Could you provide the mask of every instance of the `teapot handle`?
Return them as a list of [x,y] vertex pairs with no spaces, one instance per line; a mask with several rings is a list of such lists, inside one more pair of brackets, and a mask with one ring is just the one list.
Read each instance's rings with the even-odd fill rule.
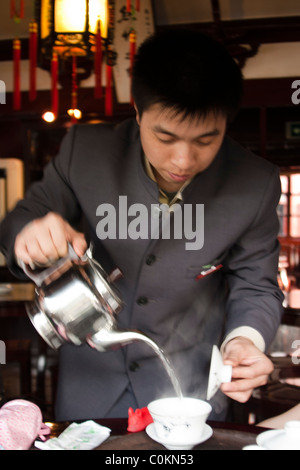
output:
[[37,266],[37,269],[33,269],[27,264],[26,264],[21,260],[18,261],[19,265],[23,270],[26,275],[39,287],[44,281],[44,280],[54,272],[68,259],[74,260],[75,259],[79,259],[73,248],[69,242],[68,247],[68,253],[66,257],[60,259],[53,265],[48,266],[43,268]]

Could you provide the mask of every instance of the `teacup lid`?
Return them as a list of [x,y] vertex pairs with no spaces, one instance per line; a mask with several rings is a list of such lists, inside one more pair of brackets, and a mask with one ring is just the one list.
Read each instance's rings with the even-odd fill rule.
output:
[[274,430],[267,431],[261,434],[257,438],[257,444],[264,449],[269,450],[300,450],[300,421],[290,421],[285,424],[284,429]]
[[209,376],[207,392],[207,400],[211,400],[220,387],[221,383],[227,383],[231,382],[232,376],[232,366],[228,365],[224,365],[221,354],[217,346],[213,346]]

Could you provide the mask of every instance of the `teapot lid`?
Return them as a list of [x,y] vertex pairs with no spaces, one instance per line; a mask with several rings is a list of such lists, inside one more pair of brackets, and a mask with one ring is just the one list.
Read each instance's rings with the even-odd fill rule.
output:
[[208,382],[207,395],[207,401],[211,400],[218,390],[222,383],[230,383],[232,378],[232,366],[223,364],[222,356],[217,346],[213,346],[212,352],[210,369]]
[[262,448],[268,450],[300,450],[300,421],[290,421],[285,424],[284,429],[273,430],[267,431],[261,434],[257,438],[257,444]]

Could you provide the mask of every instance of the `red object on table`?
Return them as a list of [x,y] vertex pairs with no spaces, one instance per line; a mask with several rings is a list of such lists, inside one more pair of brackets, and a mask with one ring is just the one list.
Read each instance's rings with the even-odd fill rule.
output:
[[153,423],[153,420],[149,412],[147,407],[140,409],[138,409],[134,412],[133,408],[129,408],[128,413],[128,426],[127,431],[130,432],[140,432],[144,430],[149,424]]

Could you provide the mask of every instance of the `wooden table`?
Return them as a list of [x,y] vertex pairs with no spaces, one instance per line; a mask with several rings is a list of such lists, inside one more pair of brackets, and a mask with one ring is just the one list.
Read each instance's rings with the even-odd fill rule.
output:
[[[145,431],[137,433],[127,433],[127,419],[103,419],[101,420],[94,420],[98,423],[111,429],[111,436],[95,450],[102,451],[167,451],[167,449],[150,438]],[[265,430],[254,426],[248,426],[225,423],[211,422],[207,422],[213,428],[213,435],[205,442],[195,447],[193,450],[242,450],[244,446],[256,444],[256,436]],[[71,423],[52,423],[52,438],[57,436]]]
[[24,303],[30,301],[34,300],[34,292],[35,288],[34,284],[30,283],[0,283],[0,318],[17,317],[26,317],[27,315],[24,307]]

